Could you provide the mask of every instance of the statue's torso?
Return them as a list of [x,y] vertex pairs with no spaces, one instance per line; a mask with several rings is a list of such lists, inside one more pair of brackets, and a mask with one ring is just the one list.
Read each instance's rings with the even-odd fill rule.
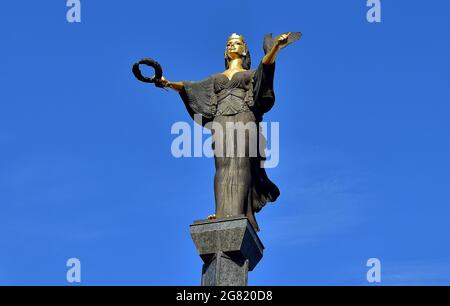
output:
[[247,112],[251,111],[248,105],[249,96],[249,92],[251,89],[254,70],[247,70],[235,73],[231,79],[221,73],[219,73],[213,76],[214,80],[214,91],[217,97],[217,109],[216,116],[225,116],[234,115],[243,112]]

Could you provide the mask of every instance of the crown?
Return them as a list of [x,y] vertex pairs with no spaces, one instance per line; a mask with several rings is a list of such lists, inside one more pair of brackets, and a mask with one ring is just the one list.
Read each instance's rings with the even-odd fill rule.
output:
[[227,41],[230,41],[232,39],[239,39],[245,42],[245,40],[243,36],[241,35],[236,34],[238,33],[233,33],[229,36]]

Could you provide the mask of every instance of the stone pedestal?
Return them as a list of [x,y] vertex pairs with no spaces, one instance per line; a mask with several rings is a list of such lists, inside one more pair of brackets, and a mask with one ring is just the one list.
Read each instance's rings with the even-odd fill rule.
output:
[[198,252],[204,263],[202,271],[202,286],[246,286],[248,283],[248,272],[253,270],[262,257],[264,247],[253,228],[245,216],[239,216],[215,220],[207,220],[195,221],[190,227],[190,233]]

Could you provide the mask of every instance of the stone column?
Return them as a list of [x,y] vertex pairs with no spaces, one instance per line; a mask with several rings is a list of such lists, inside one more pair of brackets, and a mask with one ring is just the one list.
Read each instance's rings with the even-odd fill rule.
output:
[[264,247],[252,226],[245,216],[233,217],[215,220],[207,220],[195,221],[190,227],[190,233],[198,252],[204,263],[202,271],[202,286],[244,286],[248,285],[248,272],[253,270],[262,257]]

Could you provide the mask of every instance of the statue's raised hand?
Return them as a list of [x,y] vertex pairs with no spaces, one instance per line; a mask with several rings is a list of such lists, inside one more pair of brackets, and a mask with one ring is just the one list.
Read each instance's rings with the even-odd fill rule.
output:
[[299,32],[287,32],[289,33],[284,33],[274,38],[273,38],[271,33],[266,34],[264,38],[263,49],[264,47],[264,53],[266,54],[268,53],[275,47],[276,50],[279,50],[296,41],[300,39],[303,33]]
[[291,32],[289,32],[284,34],[283,34],[278,37],[275,43],[279,48],[283,48],[287,46],[289,41],[289,38],[291,34]]

